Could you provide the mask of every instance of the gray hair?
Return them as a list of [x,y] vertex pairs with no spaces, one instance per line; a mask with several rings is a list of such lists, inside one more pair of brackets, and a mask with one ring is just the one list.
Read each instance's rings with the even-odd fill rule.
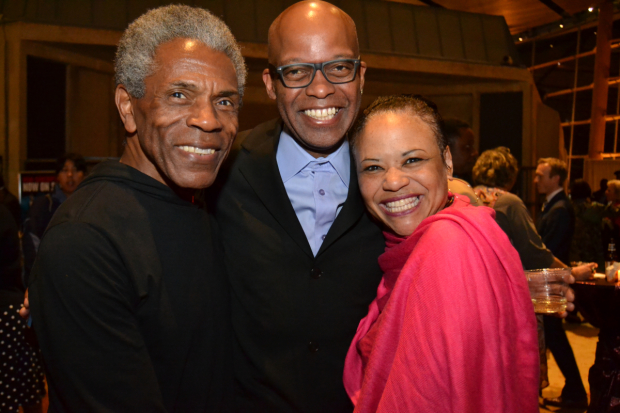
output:
[[231,59],[237,76],[239,95],[243,97],[247,71],[239,46],[227,25],[221,20],[205,9],[183,5],[171,5],[150,10],[131,23],[122,35],[116,54],[115,65],[115,75],[116,85],[121,84],[125,86],[130,95],[136,98],[142,98],[145,93],[145,78],[153,73],[155,69],[153,59],[156,49],[162,44],[177,38],[187,38],[199,41],[215,51],[223,52]]

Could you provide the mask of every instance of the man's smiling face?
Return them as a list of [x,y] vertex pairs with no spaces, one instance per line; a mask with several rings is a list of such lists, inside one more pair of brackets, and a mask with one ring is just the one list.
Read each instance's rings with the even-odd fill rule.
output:
[[[304,88],[286,88],[278,77],[265,70],[263,77],[269,97],[276,100],[280,114],[286,126],[285,130],[308,152],[316,157],[330,153],[337,149],[354,120],[359,109],[366,65],[362,62],[355,79],[350,83],[334,84],[327,81],[321,72],[317,71],[312,83]],[[359,53],[354,25],[343,16],[340,11],[328,3],[312,3],[308,2],[285,12],[274,30],[270,32],[270,63],[276,67],[296,63],[320,63],[340,59],[359,59]]]
[[137,135],[130,138],[128,145],[135,155],[131,166],[169,186],[181,188],[203,188],[211,185],[222,162],[226,158],[238,129],[238,115],[240,103],[236,73],[231,61],[224,53],[216,51],[197,41],[189,39],[178,38],[158,46],[154,58],[155,72],[145,79],[145,95],[140,99],[132,97],[120,104],[127,131]]

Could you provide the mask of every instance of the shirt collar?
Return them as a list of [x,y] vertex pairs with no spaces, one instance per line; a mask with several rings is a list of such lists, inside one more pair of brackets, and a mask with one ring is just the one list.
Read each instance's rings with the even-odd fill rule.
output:
[[556,195],[562,191],[563,191],[563,188],[561,187],[551,193],[547,195],[546,200],[547,203],[551,201]]
[[348,187],[350,179],[350,165],[351,159],[348,141],[344,140],[343,144],[334,152],[325,157],[315,158],[307,152],[288,134],[282,130],[278,146],[276,156],[278,166],[283,182],[287,181],[294,176],[304,168],[311,162],[315,161],[324,162],[329,162],[336,171],[343,183]]

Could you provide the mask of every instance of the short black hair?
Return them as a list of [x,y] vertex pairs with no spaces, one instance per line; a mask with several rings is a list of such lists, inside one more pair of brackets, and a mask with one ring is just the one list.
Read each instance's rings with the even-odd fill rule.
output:
[[349,141],[355,153],[356,151],[360,136],[370,119],[375,115],[390,112],[405,112],[420,118],[430,128],[433,133],[440,152],[442,161],[445,163],[445,153],[446,143],[443,136],[443,121],[441,116],[435,103],[420,95],[406,94],[398,95],[380,96],[365,109],[354,124],[349,135]]
[[447,118],[443,120],[443,134],[445,139],[448,146],[454,146],[454,145],[461,134],[461,129],[470,129],[471,127],[469,124],[459,119],[453,118]]
[[55,171],[56,175],[64,168],[65,163],[69,160],[73,162],[77,170],[86,173],[87,166],[85,160],[82,155],[75,153],[67,153],[60,157],[56,161]]

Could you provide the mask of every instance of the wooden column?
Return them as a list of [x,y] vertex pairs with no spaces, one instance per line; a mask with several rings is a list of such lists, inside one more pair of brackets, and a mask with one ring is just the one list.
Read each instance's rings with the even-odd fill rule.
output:
[[591,118],[589,145],[589,159],[601,160],[604,149],[605,133],[605,119],[607,107],[609,70],[611,49],[610,46],[610,41],[612,37],[613,13],[613,5],[611,1],[607,0],[599,7],[599,18],[597,32],[597,40],[594,75]]

